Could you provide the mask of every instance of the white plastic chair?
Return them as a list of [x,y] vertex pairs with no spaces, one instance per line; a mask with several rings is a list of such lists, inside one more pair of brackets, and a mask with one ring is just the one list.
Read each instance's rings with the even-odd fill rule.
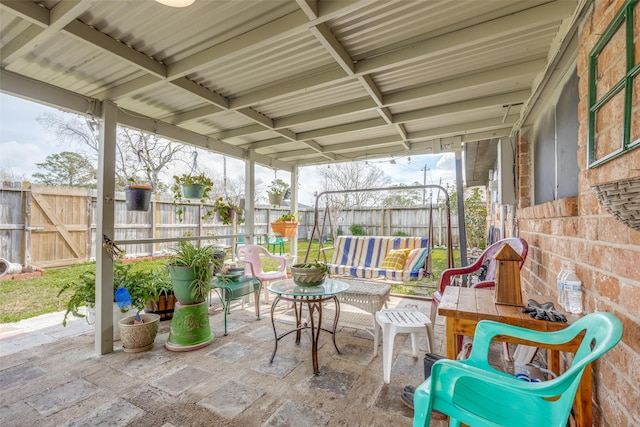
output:
[[414,357],[418,357],[418,345],[417,347],[418,336],[426,329],[429,347],[429,351],[433,353],[433,345],[434,336],[432,324],[428,316],[418,310],[410,309],[384,309],[377,312],[375,316],[376,320],[374,340],[374,348],[377,350],[380,329],[382,329],[383,335],[383,379],[385,383],[389,383],[393,354],[394,343],[396,334],[401,333],[407,333],[411,335],[412,349],[412,353]]
[[[245,275],[249,277],[255,277],[261,280],[264,288],[265,300],[268,304],[269,300],[268,291],[266,286],[269,281],[287,278],[286,267],[286,257],[273,255],[263,247],[258,245],[243,245],[238,247],[237,252],[237,259],[245,264]],[[279,269],[274,271],[263,271],[262,266],[262,258],[269,258],[279,260],[280,264]]]

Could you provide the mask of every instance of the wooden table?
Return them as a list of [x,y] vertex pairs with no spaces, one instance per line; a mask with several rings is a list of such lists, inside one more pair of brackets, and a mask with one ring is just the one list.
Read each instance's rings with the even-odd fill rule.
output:
[[[455,360],[459,352],[458,343],[458,336],[474,336],[477,323],[482,320],[491,320],[539,331],[553,331],[565,328],[568,324],[561,322],[552,322],[534,319],[527,314],[521,312],[521,307],[494,304],[494,290],[447,286],[445,290],[441,301],[438,307],[438,313],[446,318],[446,336],[447,358]],[[574,404],[576,427],[592,427],[592,371],[590,365],[585,368],[576,395]],[[528,345],[548,349],[548,368],[557,373],[560,373],[560,351],[575,353],[580,343],[580,337],[566,344],[552,346],[503,336],[505,342]],[[572,316],[567,316],[570,321]]]

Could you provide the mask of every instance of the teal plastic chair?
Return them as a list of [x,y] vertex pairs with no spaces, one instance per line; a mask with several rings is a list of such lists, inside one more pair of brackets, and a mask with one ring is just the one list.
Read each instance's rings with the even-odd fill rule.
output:
[[[585,367],[615,346],[622,338],[622,324],[612,313],[600,312],[586,315],[563,330],[551,332],[541,332],[490,321],[480,321],[477,326],[470,356],[465,360],[439,360],[432,367],[431,376],[416,389],[414,396],[414,427],[429,427],[432,409],[436,409],[450,417],[449,426],[458,426],[462,423],[473,426],[555,426],[562,427],[566,426],[576,392]],[[528,382],[492,368],[487,360],[491,340],[498,335],[510,336],[546,344],[566,344],[583,332],[585,333],[570,368],[554,379],[541,382]]]
[[281,237],[277,237],[273,235],[269,235],[268,238],[268,243],[267,250],[270,252],[275,254],[277,249],[279,253],[279,255],[282,255],[284,251],[284,239]]

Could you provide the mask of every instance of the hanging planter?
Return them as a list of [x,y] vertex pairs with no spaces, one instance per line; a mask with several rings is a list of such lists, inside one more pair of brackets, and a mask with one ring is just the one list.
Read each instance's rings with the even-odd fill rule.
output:
[[128,211],[148,211],[150,204],[151,195],[153,191],[152,187],[145,185],[130,185],[125,188],[125,192],[126,206]]
[[191,199],[200,199],[203,197],[205,189],[204,185],[198,184],[184,184],[182,187],[182,193],[184,198]]
[[270,205],[281,205],[285,195],[289,188],[289,184],[280,179],[275,178],[270,184],[267,190]]
[[283,196],[281,195],[268,193],[269,203],[272,205],[281,205],[283,198]]
[[237,214],[237,219],[238,223],[244,223],[243,212],[242,207],[235,204],[229,199],[225,200],[222,196],[215,201],[213,208],[216,212],[218,221],[222,222],[223,225],[231,225],[234,221]]
[[[171,188],[173,195],[173,203],[176,208],[176,214],[180,223],[183,219],[184,211],[182,205],[184,203],[191,203],[192,200],[196,200],[203,205],[206,202],[213,187],[213,181],[203,173],[196,175],[191,174],[173,175],[174,182]],[[202,219],[208,219],[214,212],[205,207]]]
[[284,237],[295,237],[297,233],[298,225],[297,218],[297,214],[284,214],[275,221],[270,223],[272,229],[274,233],[278,234]]

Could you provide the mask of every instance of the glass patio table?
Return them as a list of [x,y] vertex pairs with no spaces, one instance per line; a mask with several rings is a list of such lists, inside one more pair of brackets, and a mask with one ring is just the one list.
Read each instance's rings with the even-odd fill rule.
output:
[[[340,353],[335,340],[335,333],[340,311],[340,304],[336,295],[346,291],[349,287],[348,283],[327,277],[322,285],[314,286],[299,286],[291,279],[276,281],[269,284],[267,288],[271,293],[276,294],[271,307],[271,319],[275,337],[275,346],[270,361],[272,363],[277,351],[279,340],[292,333],[296,333],[296,345],[300,343],[301,331],[309,329],[311,333],[313,370],[315,375],[319,374],[317,351],[319,334],[321,330],[331,333],[333,344],[339,354]],[[282,300],[293,302],[296,319],[296,324],[294,329],[278,334],[275,324],[274,313],[277,303]],[[322,309],[324,302],[332,299],[336,307],[332,330],[322,328]],[[302,316],[302,308],[305,303],[308,309],[308,318],[303,321]],[[314,314],[317,313],[317,322]]]

